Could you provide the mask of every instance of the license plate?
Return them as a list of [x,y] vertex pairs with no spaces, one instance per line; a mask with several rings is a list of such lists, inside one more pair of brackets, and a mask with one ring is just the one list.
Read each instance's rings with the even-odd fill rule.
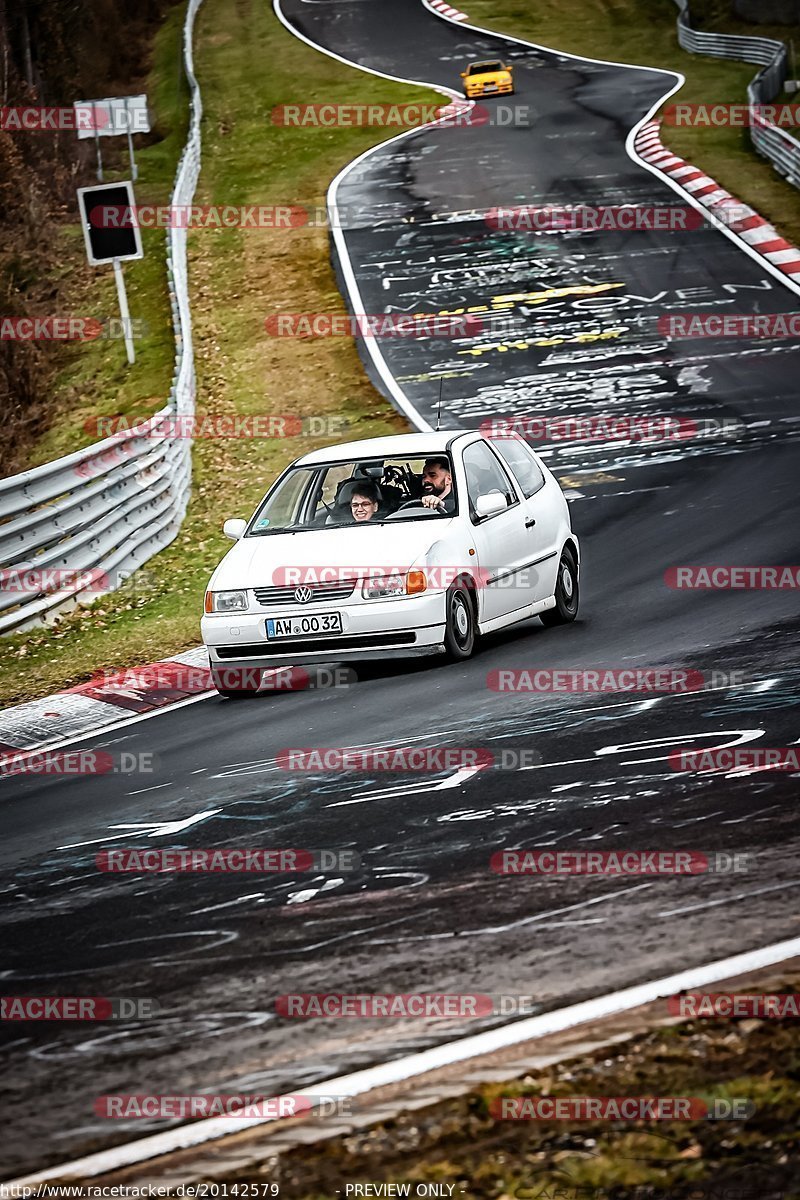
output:
[[268,639],[290,638],[342,632],[342,617],[340,613],[327,613],[325,614],[270,619],[266,620],[266,634]]

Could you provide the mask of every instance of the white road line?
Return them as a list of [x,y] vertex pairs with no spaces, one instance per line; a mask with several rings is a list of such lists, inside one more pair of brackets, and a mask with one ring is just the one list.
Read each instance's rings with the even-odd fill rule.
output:
[[[800,955],[800,936],[690,969],[560,1009],[447,1043],[385,1064],[326,1081],[317,1089],[301,1093],[313,1101],[323,1096],[356,1097],[390,1084],[405,1081],[449,1065],[637,1008],[682,991],[696,989],[770,966]],[[34,1185],[48,1181],[90,1178],[136,1164],[148,1162],[166,1154],[207,1143],[230,1134],[269,1123],[272,1117],[248,1118],[213,1118],[157,1134],[4,1183],[6,1188]]]
[[357,794],[351,799],[330,804],[325,808],[333,808],[362,803],[372,800],[388,798],[398,798],[404,795],[426,794],[437,791],[450,790],[461,786],[481,770],[488,769],[481,763],[480,765],[460,768],[453,774],[435,784],[424,780],[414,783],[408,782],[392,787]]
[[760,895],[793,888],[800,885],[800,878],[784,883],[770,885],[747,892],[743,892],[727,897],[671,909],[658,911],[659,917],[669,917],[689,912],[693,912],[719,906],[732,904],[740,900],[746,900],[753,896]]
[[[273,0],[274,10],[278,18],[291,34],[317,51],[331,57],[349,67],[386,79],[438,92],[452,101],[458,101],[471,108],[475,102],[466,101],[462,93],[448,87],[423,80],[413,80],[386,73],[349,60],[311,40],[292,26],[283,13],[280,0]],[[421,414],[402,390],[392,374],[375,339],[367,338],[362,341],[366,351],[371,357],[377,371],[398,408],[418,431],[431,432],[435,429]],[[327,190],[327,210],[338,209],[337,197],[339,185],[348,173],[370,156],[422,130],[435,128],[440,122],[434,121],[407,131],[377,144],[354,159],[335,177]],[[354,312],[363,312],[364,304],[352,265],[342,229],[335,220],[330,227]]]

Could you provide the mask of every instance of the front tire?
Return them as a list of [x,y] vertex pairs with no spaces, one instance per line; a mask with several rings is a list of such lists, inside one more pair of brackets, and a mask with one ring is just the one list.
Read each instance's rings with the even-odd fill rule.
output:
[[476,623],[475,612],[470,594],[464,585],[454,584],[446,593],[446,614],[445,647],[447,658],[451,661],[463,661],[469,658],[473,653],[476,635]]
[[579,575],[574,552],[566,547],[562,553],[558,571],[555,593],[556,603],[555,607],[539,614],[541,621],[545,626],[550,627],[569,623],[575,620],[579,606]]

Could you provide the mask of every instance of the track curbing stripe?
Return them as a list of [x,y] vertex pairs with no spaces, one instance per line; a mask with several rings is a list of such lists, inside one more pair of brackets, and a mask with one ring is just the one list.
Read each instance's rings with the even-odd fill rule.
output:
[[800,274],[800,249],[790,244],[762,217],[751,208],[725,191],[702,170],[672,154],[661,142],[661,129],[659,120],[649,120],[639,128],[634,138],[634,149],[641,159],[664,175],[674,180],[710,213],[725,220],[726,207],[733,203],[749,214],[735,221],[730,231],[766,262],[786,275]]

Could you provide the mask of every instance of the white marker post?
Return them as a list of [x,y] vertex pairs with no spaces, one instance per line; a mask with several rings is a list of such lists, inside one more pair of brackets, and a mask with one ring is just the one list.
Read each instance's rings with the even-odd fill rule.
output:
[[128,364],[135,363],[135,354],[123,271],[121,261],[115,258],[113,262],[121,319],[123,327],[125,344]]
[[[97,161],[97,175],[98,181],[103,182],[104,177],[103,175],[102,156],[100,146],[100,138],[97,113],[97,102],[91,101],[92,111],[92,121],[94,132]],[[77,137],[81,137],[80,131]]]
[[87,257],[90,264],[96,266],[110,263],[113,265],[128,364],[133,364],[135,360],[133,336],[122,266],[123,262],[143,258],[143,252],[132,185],[129,180],[118,183],[78,189],[77,193]]
[[[135,182],[138,177],[138,168],[135,162],[132,132],[132,115],[130,105],[130,98],[126,97],[124,104],[125,114],[127,129],[127,137],[132,180]],[[145,97],[137,97],[133,100],[145,100],[144,113],[145,121],[147,117],[147,110]],[[147,127],[149,130],[149,123]]]

